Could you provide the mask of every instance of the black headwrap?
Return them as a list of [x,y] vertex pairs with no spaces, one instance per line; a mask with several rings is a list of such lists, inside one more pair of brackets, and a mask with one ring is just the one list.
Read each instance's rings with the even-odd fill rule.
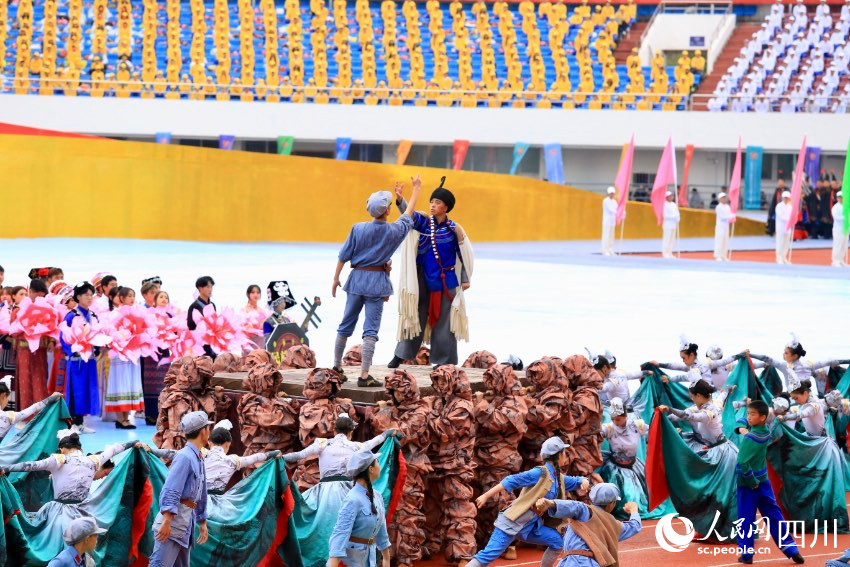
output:
[[451,212],[455,205],[455,197],[449,189],[443,187],[446,179],[444,175],[441,179],[440,185],[435,189],[431,195],[430,200],[438,199],[444,203],[447,207],[447,212]]

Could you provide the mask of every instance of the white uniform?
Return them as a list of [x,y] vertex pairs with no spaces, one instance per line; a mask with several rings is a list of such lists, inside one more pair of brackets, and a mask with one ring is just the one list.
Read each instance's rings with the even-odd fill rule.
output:
[[689,422],[701,441],[709,445],[713,445],[721,441],[724,437],[722,425],[722,412],[711,400],[699,407],[693,406],[685,410],[681,410],[671,407],[671,419],[675,420],[683,420]]
[[602,437],[608,440],[612,455],[613,461],[618,464],[625,465],[631,464],[635,461],[640,440],[644,436],[648,435],[648,428],[645,422],[641,419],[629,419],[624,427],[618,427],[612,422],[607,423],[602,425],[601,433]]
[[601,390],[599,394],[601,401],[605,402],[615,398],[620,398],[625,405],[629,402],[631,397],[627,381],[640,379],[645,374],[641,371],[632,372],[628,374],[616,369],[611,371],[605,379]]
[[822,437],[826,435],[825,424],[825,414],[828,410],[825,400],[815,398],[799,406],[794,406],[779,420],[785,422],[791,422],[802,421],[804,427],[808,435],[812,437]]
[[371,450],[380,445],[386,440],[386,432],[369,441],[362,443],[349,440],[345,434],[338,434],[332,439],[321,438],[317,439],[310,445],[301,451],[287,454],[283,456],[287,463],[296,462],[317,455],[320,472],[320,478],[325,478],[331,476],[347,476],[347,466],[352,454],[362,449]]
[[215,445],[204,454],[204,462],[208,491],[214,491],[222,493],[226,490],[231,478],[236,471],[266,461],[269,457],[271,452],[259,453],[244,457],[240,457],[236,455],[226,454],[221,446]]
[[827,375],[830,367],[836,366],[847,363],[847,360],[837,359],[832,359],[820,361],[811,361],[806,358],[801,358],[789,364],[783,360],[778,360],[766,355],[754,354],[750,353],[751,358],[760,360],[773,367],[782,374],[785,378],[787,385],[790,375],[789,369],[792,370],[799,380],[810,380],[813,386],[818,385],[818,389],[813,389],[812,392],[817,397],[817,391],[823,389],[820,385],[826,385]]
[[776,205],[775,212],[775,228],[776,250],[776,263],[781,264],[786,264],[790,263],[789,255],[793,232],[793,227],[789,230],[787,226],[793,211],[792,205],[781,202]]
[[618,206],[617,200],[611,196],[604,199],[602,203],[602,254],[606,256],[613,256],[614,252],[613,248],[616,222],[616,214]]
[[665,201],[663,212],[663,225],[662,256],[665,258],[673,258],[673,250],[676,233],[680,218],[680,212],[676,203],[672,201]]
[[730,222],[734,221],[736,217],[732,212],[729,204],[719,203],[715,209],[716,215],[716,219],[714,249],[714,258],[719,261],[724,261],[728,260],[729,251],[730,227]]
[[5,412],[0,412],[0,439],[3,439],[8,433],[14,424],[25,420],[29,418],[44,409],[47,404],[47,400],[43,400],[36,403],[20,412],[7,411]]
[[833,231],[832,266],[847,266],[846,260],[848,249],[848,235],[844,233],[844,223],[843,204],[840,202],[836,202],[831,209],[833,220]]

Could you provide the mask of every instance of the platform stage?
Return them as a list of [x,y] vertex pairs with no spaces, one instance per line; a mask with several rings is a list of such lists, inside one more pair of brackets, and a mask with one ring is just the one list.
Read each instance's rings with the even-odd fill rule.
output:
[[[348,398],[358,404],[374,404],[379,401],[387,399],[383,387],[373,388],[358,388],[356,384],[360,371],[360,367],[351,366],[343,368],[348,379],[343,385],[338,397]],[[310,369],[288,370],[281,372],[283,379],[281,389],[293,397],[302,397],[303,384]],[[434,391],[431,386],[430,374],[432,370],[432,366],[401,365],[401,368],[411,372],[416,379],[422,396],[433,395]],[[214,386],[221,386],[226,390],[234,393],[243,391],[242,380],[248,372],[233,372],[231,373],[217,373],[214,377],[212,382]],[[464,368],[470,383],[473,392],[485,390],[483,379],[484,369]],[[371,375],[382,382],[387,375],[391,374],[392,370],[383,365],[376,365],[371,368]],[[526,374],[522,371],[517,371],[517,376],[524,383]]]

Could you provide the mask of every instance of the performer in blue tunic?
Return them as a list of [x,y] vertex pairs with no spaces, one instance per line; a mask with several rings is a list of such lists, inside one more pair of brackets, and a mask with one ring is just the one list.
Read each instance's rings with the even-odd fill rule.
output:
[[[399,342],[389,368],[396,368],[405,360],[414,360],[423,341],[430,343],[430,362],[435,365],[458,364],[457,339],[468,340],[468,328],[463,300],[463,291],[469,288],[472,271],[472,251],[463,229],[446,215],[455,207],[455,196],[444,186],[444,177],[431,196],[429,217],[419,213],[413,213],[413,228],[420,234],[415,249],[415,271],[411,259],[411,251],[405,243],[402,249],[402,261],[399,300]],[[396,203],[399,209],[408,206],[399,194]]]
[[49,563],[47,567],[87,567],[94,565],[94,560],[89,554],[93,552],[97,545],[99,535],[104,534],[107,530],[100,528],[93,517],[82,517],[74,520],[66,527],[63,533],[63,540],[66,545],[65,549]]
[[[92,429],[83,426],[84,415],[95,415],[99,413],[99,400],[97,366],[97,356],[100,350],[95,346],[93,356],[87,361],[83,360],[80,355],[72,352],[71,346],[65,342],[64,337],[60,336],[60,341],[66,360],[66,397],[74,424],[81,426],[80,433],[95,433]],[[95,290],[93,285],[88,282],[84,281],[74,287],[73,297],[78,306],[67,314],[64,320],[70,327],[76,317],[83,317],[86,323],[91,323],[93,319],[97,321],[97,316],[91,311]]]
[[[394,292],[389,276],[391,258],[413,226],[412,216],[421,188],[421,182],[418,176],[412,180],[413,192],[410,203],[399,220],[393,223],[387,222],[393,195],[387,191],[374,192],[367,200],[366,208],[374,221],[358,223],[353,226],[345,243],[340,251],[332,288],[332,295],[336,298],[336,291],[340,284],[340,275],[345,263],[350,262],[352,270],[344,287],[347,297],[344,315],[337,332],[334,355],[334,369],[344,377],[341,369],[344,350],[347,340],[353,333],[361,311],[365,308],[361,353],[361,374],[358,387],[377,387],[383,385],[369,374],[379,331],[384,304]],[[401,193],[401,184],[396,182],[396,195]]]

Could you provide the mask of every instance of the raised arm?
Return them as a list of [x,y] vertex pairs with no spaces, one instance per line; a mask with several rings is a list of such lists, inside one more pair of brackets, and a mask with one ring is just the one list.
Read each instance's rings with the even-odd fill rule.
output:
[[691,422],[706,423],[710,421],[714,418],[714,412],[709,410],[704,410],[693,407],[685,410],[681,410],[671,407],[670,408],[670,412],[678,418]]
[[5,472],[22,472],[45,471],[56,472],[63,465],[65,460],[64,455],[60,454],[54,454],[44,459],[37,461],[21,462],[1,468]]
[[724,367],[733,362],[739,359],[740,355],[736,354],[719,360],[709,360],[708,364],[712,371],[718,368]]
[[107,461],[111,459],[118,454],[134,446],[138,442],[134,441],[130,441],[123,443],[119,443],[108,446],[100,454],[91,455],[91,458],[97,462],[99,467],[101,466]]
[[286,463],[294,463],[306,459],[315,455],[319,455],[325,448],[328,440],[324,438],[318,438],[310,445],[301,451],[284,454],[282,458],[284,459]]
[[55,403],[61,396],[61,394],[56,393],[41,401],[35,403],[22,411],[11,413],[10,418],[10,422],[14,424],[14,423],[26,420],[44,409],[50,403]]
[[391,429],[382,433],[370,440],[362,443],[361,448],[371,451],[383,444],[387,438],[389,433],[394,435],[395,431]]
[[279,450],[257,453],[252,455],[241,457],[233,455],[237,470],[252,466],[259,463],[263,463],[270,458],[274,458],[281,454]]
[[[686,372],[690,369],[684,363],[680,362],[667,362],[665,363],[658,363],[656,366],[667,369]],[[671,376],[670,381],[676,381]]]
[[[417,174],[415,178],[411,178],[412,190],[411,200],[407,204],[405,208],[404,215],[412,216],[421,191],[421,180],[419,175]],[[396,194],[402,201],[404,200],[400,193],[400,184],[396,184]]]
[[177,451],[168,449],[162,449],[155,447],[149,447],[150,453],[163,460],[168,461],[173,461]]
[[765,364],[773,367],[780,371],[786,367],[785,362],[777,360],[769,356],[761,354],[750,353],[750,358],[764,362]]
[[850,359],[829,359],[831,360],[826,360],[811,362],[807,362],[812,368],[814,370],[830,367],[834,367],[843,364],[850,364]]

